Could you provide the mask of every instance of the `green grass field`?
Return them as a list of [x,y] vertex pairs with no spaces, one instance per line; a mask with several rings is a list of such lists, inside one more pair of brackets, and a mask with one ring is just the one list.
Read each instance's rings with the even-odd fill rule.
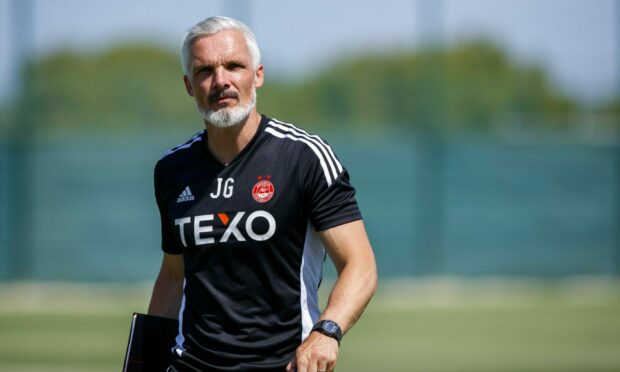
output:
[[[413,285],[402,284],[381,289],[361,320],[343,341],[337,371],[620,371],[620,294],[617,284],[602,291],[597,284],[568,289],[565,285],[525,285],[516,290],[509,286],[493,286]],[[24,372],[45,371],[120,371],[125,350],[131,313],[144,310],[148,297],[148,287],[119,288],[67,285],[60,286],[22,285],[0,285],[0,371]]]

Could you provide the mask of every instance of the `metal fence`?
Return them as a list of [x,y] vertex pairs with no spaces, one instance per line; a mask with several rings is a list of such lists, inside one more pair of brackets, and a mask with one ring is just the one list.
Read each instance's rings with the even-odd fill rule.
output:
[[[325,135],[351,174],[383,277],[434,275],[476,276],[493,275],[556,277],[579,274],[619,274],[620,251],[618,239],[619,146],[570,142],[509,143],[487,137],[445,138],[385,133],[379,136]],[[159,245],[159,221],[152,190],[152,172],[155,162],[166,149],[184,140],[190,133],[153,133],[121,137],[89,134],[57,137],[37,141],[31,151],[27,190],[9,190],[10,181],[20,169],[8,169],[9,141],[0,142],[0,279],[115,281],[150,280],[156,275],[161,257]],[[29,209],[20,211],[27,226],[16,227],[12,216],[22,204]],[[26,236],[10,236],[20,231],[27,231]],[[335,275],[332,267],[327,275]]]

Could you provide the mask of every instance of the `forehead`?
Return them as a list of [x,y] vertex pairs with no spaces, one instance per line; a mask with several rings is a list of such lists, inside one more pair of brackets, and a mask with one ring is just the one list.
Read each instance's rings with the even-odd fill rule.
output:
[[251,59],[250,53],[244,36],[241,32],[234,30],[225,30],[212,35],[200,37],[192,45],[192,53],[194,63],[218,63],[224,61],[244,59]]

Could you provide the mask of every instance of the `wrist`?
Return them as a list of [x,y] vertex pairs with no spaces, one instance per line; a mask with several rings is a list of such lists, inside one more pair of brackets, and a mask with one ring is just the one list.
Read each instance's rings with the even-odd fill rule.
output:
[[340,326],[335,322],[331,320],[324,319],[317,322],[313,327],[311,331],[314,332],[318,332],[324,335],[332,338],[336,340],[339,345],[343,336],[342,330]]

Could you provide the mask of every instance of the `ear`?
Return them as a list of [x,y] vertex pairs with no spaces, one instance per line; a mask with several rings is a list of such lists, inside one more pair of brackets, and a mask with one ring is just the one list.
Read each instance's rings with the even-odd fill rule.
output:
[[255,75],[255,87],[258,88],[262,86],[264,82],[264,68],[262,64],[261,64],[257,67]]
[[183,79],[187,93],[189,94],[189,96],[193,97],[194,95],[193,89],[191,85],[191,82],[186,74],[185,76],[184,74]]

